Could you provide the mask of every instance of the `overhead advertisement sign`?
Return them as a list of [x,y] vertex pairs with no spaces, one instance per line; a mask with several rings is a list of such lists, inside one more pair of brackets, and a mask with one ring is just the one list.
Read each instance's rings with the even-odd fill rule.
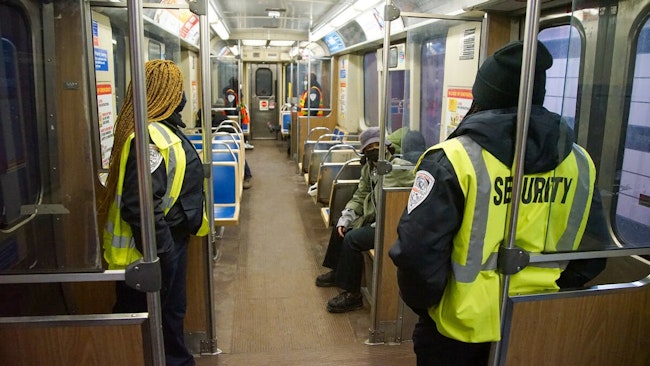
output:
[[332,32],[324,37],[324,40],[327,45],[330,52],[331,53],[333,53],[344,49],[345,47],[343,40],[340,35],[336,32]]
[[[194,45],[198,45],[199,39],[199,18],[188,10],[186,9],[156,9],[152,16],[149,12],[145,12],[145,15],[151,16],[154,23],[158,24],[162,28],[178,36],[182,39]],[[165,4],[185,4],[188,2],[181,0],[161,0],[160,3]]]

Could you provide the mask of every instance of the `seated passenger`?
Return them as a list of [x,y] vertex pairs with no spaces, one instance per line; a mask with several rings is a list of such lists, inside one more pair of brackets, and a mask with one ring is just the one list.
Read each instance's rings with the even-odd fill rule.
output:
[[401,127],[386,137],[391,142],[396,154],[413,164],[417,163],[418,160],[421,155],[426,149],[426,142],[424,137],[420,131],[416,130],[411,130],[407,127]]
[[[363,305],[362,296],[360,291],[363,268],[363,252],[374,248],[376,204],[380,194],[377,189],[378,175],[376,169],[378,159],[380,138],[380,130],[376,127],[372,127],[360,134],[361,150],[363,154],[361,176],[357,189],[343,211],[341,217],[332,232],[325,257],[322,265],[333,270],[317,277],[316,285],[320,287],[330,287],[337,286],[345,291],[328,301],[327,310],[333,313],[340,313],[360,309]],[[402,170],[396,169],[384,176],[384,187],[412,186],[413,174],[410,170]],[[390,143],[387,139],[387,160],[394,164],[403,165],[410,165],[406,161],[394,157]]]
[[426,149],[426,144],[425,139],[421,132],[416,130],[407,130],[404,134],[402,138],[401,145],[401,157],[405,160],[409,161],[413,164],[416,164],[422,154]]
[[[243,98],[243,94],[241,92],[241,86],[240,86],[237,78],[231,77],[228,84],[223,88],[223,92],[225,107],[230,109],[224,111],[224,115],[229,116],[238,116],[242,113],[241,120],[243,128],[245,123],[249,123],[244,117],[244,105],[240,102],[240,98]],[[245,149],[250,150],[254,149],[254,145],[250,144],[247,137],[245,135]]]

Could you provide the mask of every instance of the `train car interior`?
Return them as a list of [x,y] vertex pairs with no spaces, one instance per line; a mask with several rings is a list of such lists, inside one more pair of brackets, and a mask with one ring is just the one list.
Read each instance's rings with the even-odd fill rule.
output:
[[[210,227],[206,236],[189,236],[182,338],[193,359],[183,365],[417,365],[412,334],[420,316],[406,304],[389,251],[398,241],[398,228],[417,200],[418,185],[388,186],[386,176],[392,172],[420,173],[425,154],[443,149],[467,116],[477,112],[473,87],[484,60],[512,41],[524,42],[513,129],[504,141],[515,141],[507,178],[500,180],[474,173],[502,201],[507,220],[490,218],[488,226],[471,228],[473,237],[486,237],[487,230],[505,233],[491,264],[499,282],[498,340],[491,341],[488,365],[650,366],[650,157],[650,0],[239,0],[0,0],[0,311],[0,365],[172,365],[165,348],[160,262],[154,211],[160,195],[152,186],[156,150],[147,112],[147,61],[171,60],[181,72],[185,107],[177,111],[183,124],[177,129],[197,151],[203,173],[204,214]],[[554,238],[553,215],[572,183],[566,178],[528,174],[524,165],[529,129],[538,41],[551,53],[552,65],[546,70],[543,108],[558,117],[563,138],[583,148],[594,167],[591,204],[570,213],[569,226],[578,238]],[[338,314],[328,309],[328,300],[343,292],[342,288],[316,286],[315,279],[330,270],[323,266],[330,240],[348,203],[365,187],[363,133],[378,127],[378,161],[372,170],[374,248],[362,252],[362,306]],[[115,224],[101,212],[102,199],[112,188],[109,176],[121,112],[133,110],[133,146],[141,217],[140,260],[115,270],[105,255],[107,233]],[[525,292],[508,287],[516,274],[526,268],[579,269],[581,264],[602,266],[581,285]],[[527,219],[518,210],[531,201],[547,203],[547,221],[539,221],[544,250],[526,251],[518,246]],[[123,283],[146,294],[146,312],[115,312],[116,286]],[[121,246],[135,249],[133,232]],[[177,171],[164,173],[170,187]],[[163,152],[166,169],[175,156]],[[599,223],[585,227],[586,217]]]

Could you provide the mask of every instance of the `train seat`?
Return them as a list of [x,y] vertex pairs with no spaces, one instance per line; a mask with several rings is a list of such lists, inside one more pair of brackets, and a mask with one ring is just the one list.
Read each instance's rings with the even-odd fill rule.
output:
[[344,179],[340,180],[335,180],[332,185],[329,203],[329,206],[321,208],[321,214],[325,227],[332,227],[337,223],[342,211],[347,203],[352,197],[357,188],[359,181],[358,179]]
[[323,162],[320,167],[317,182],[316,202],[327,206],[329,205],[332,188],[334,181],[338,180],[359,179],[361,174],[361,165],[358,158],[354,158],[344,162]]
[[[339,143],[341,144],[329,145],[330,144],[324,145],[317,144],[311,155],[307,175],[307,184],[310,186],[316,183],[320,180],[320,170],[323,163],[337,163],[342,164],[351,159],[359,157],[355,146],[345,143]],[[325,147],[328,149],[320,149],[320,147]]]
[[[240,125],[236,120],[229,119],[221,122],[215,131],[216,132],[220,131],[227,132],[233,132],[233,131],[243,136],[244,135],[244,131],[242,129]],[[228,128],[224,128],[227,127],[231,127],[232,129]]]
[[283,139],[287,138],[289,136],[292,119],[291,111],[283,107],[283,109],[280,113],[280,132]]
[[[303,173],[307,174],[309,171],[313,152],[319,150],[323,153],[327,152],[331,146],[343,143],[336,135],[330,134],[324,134],[316,141],[311,143],[305,142],[303,159],[302,164]],[[330,140],[329,138],[334,138]]]
[[310,130],[303,144],[302,157],[299,161],[299,168],[301,172],[306,173],[307,165],[309,161],[309,156],[313,150],[318,137],[323,134],[330,134],[331,130],[326,127],[315,127]]
[[230,149],[237,152],[237,154],[240,172],[241,177],[243,178],[245,166],[245,147],[243,143],[243,136],[237,133],[232,133],[221,131],[216,131],[212,136],[212,144],[214,149],[217,142],[228,145]]
[[213,195],[214,225],[219,226],[235,225],[238,224],[240,207],[241,189],[241,182],[239,170],[239,164],[233,152],[229,151],[222,153],[218,150],[213,150],[212,174],[213,182]]

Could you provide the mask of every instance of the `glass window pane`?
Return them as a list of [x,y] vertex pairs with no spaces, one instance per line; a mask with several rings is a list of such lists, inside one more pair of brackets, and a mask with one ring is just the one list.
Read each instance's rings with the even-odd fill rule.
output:
[[650,165],[646,162],[650,161],[650,121],[648,117],[650,113],[650,97],[648,93],[650,86],[650,20],[647,20],[637,39],[633,81],[623,156],[623,161],[620,173],[620,180],[615,215],[616,233],[621,241],[630,246],[648,246],[648,240],[650,233]]
[[[37,132],[36,108],[34,101],[33,65],[32,61],[33,51],[27,21],[20,10],[6,5],[0,5],[0,10],[5,18],[14,20],[11,26],[0,28],[0,53],[4,62],[0,63],[0,132],[0,202],[2,209],[0,213],[0,229],[11,229],[27,218],[21,212],[22,205],[36,204],[40,192],[41,180],[40,173],[39,148]],[[6,267],[9,263],[0,263],[0,270]]]
[[259,68],[255,74],[255,90],[256,96],[261,96],[261,97],[273,95],[273,78],[272,71],[268,68]]
[[379,114],[377,105],[379,100],[377,62],[377,54],[374,52],[364,54],[364,119],[366,126],[378,126]]
[[422,121],[422,127],[421,131],[429,146],[441,141],[440,134],[442,114],[443,85],[445,61],[445,38],[438,37],[424,42],[422,46],[422,53],[421,62],[422,66],[421,79],[421,84],[420,117]]
[[390,119],[389,126],[387,126],[387,132],[390,133],[402,127],[405,110],[405,70],[398,70],[396,71],[390,71],[389,75],[391,92],[390,99]]
[[[104,130],[90,123],[92,119],[87,102],[96,90],[88,87],[89,74],[88,59],[94,54],[86,49],[85,18],[81,4],[70,2],[52,2],[52,13],[39,11],[39,3],[23,2],[18,7],[4,1],[0,6],[0,56],[0,160],[0,199],[2,203],[0,214],[0,273],[72,272],[101,270],[101,252],[99,243],[95,202],[96,166],[93,162],[93,140],[98,141],[100,133],[112,134],[111,127]],[[99,70],[112,69],[112,49],[103,46],[95,65]],[[106,105],[99,105],[110,120],[115,100],[112,94],[114,83],[102,91],[108,96]],[[45,47],[46,43],[57,48]]]
[[561,26],[550,27],[540,31],[538,38],[548,49],[553,57],[553,65],[546,73],[546,94],[544,102],[544,106],[549,110],[559,114],[565,118],[570,127],[577,131],[575,127],[576,105],[578,88],[581,51],[582,44],[579,33],[575,27],[570,25],[559,25]]
[[211,72],[212,90],[211,95],[213,108],[225,108],[224,89],[232,86],[231,84],[235,81],[242,83],[238,79],[238,61],[232,57],[211,57]]

